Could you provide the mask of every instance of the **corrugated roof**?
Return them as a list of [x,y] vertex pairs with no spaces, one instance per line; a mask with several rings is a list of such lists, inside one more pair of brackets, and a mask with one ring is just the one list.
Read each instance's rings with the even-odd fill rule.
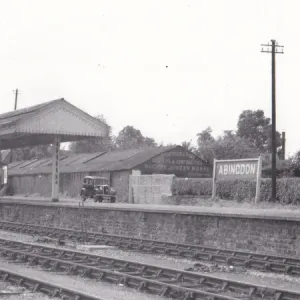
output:
[[[29,168],[34,168],[39,167],[45,163],[45,162],[49,162],[51,161],[52,163],[52,159],[48,158],[44,158],[46,159],[40,159],[30,164]],[[10,168],[10,165],[9,166]]]
[[24,163],[24,161],[15,161],[9,164],[9,168],[12,169]]
[[[142,149],[133,149],[122,151],[117,151],[105,153],[102,152],[76,155],[78,159],[74,160],[74,161],[69,157],[63,160],[60,164],[60,172],[63,173],[89,172],[106,171],[112,171],[129,170],[141,164],[158,155],[175,148],[177,146],[167,146],[165,147],[161,147]],[[36,161],[26,167],[22,168],[17,167],[13,168],[8,167],[9,173],[11,175],[34,174],[45,174],[53,172],[51,166],[37,165]],[[76,158],[72,155],[72,159]]]

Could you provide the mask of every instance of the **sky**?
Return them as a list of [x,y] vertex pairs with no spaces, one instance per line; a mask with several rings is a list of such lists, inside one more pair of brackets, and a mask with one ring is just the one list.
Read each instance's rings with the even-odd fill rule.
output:
[[92,115],[103,114],[116,135],[125,125],[131,125],[141,130],[142,134],[153,138],[158,142],[181,144],[184,140],[196,143],[196,134],[210,126],[216,136],[227,130],[235,130],[239,114],[246,109],[263,109],[267,116],[271,117],[271,54],[261,53],[261,45],[276,39],[280,45],[284,45],[285,54],[276,56],[277,131],[286,131],[287,154],[291,155],[300,148],[300,136],[298,127],[300,107],[299,88],[300,43],[298,38],[300,25],[299,11],[300,2],[296,0],[194,0],[42,0],[0,0],[0,114],[14,109],[14,89],[19,88],[18,109],[58,98],[63,98]]

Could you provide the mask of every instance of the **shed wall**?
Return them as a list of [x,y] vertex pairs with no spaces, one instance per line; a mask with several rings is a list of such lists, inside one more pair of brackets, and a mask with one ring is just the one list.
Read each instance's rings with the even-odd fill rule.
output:
[[[52,174],[44,174],[42,175],[30,175],[10,176],[9,180],[11,188],[14,194],[19,195],[27,195],[38,194],[42,196],[47,197],[51,196],[51,190]],[[108,172],[91,172],[87,173],[66,173],[60,174],[60,193],[68,197],[78,197],[82,184],[84,176],[89,175],[106,177],[108,179],[110,178]]]
[[120,171],[118,172],[113,172],[112,171],[111,176],[112,188],[113,186],[116,190],[117,194],[117,201],[119,202],[123,202],[128,203],[129,195],[129,181],[130,171]]

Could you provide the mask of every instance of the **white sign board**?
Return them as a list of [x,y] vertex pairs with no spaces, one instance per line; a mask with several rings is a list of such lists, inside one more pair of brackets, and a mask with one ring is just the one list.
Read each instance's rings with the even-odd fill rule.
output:
[[262,167],[262,162],[261,157],[257,158],[246,159],[228,160],[214,160],[213,179],[213,189],[212,196],[215,197],[216,195],[216,182],[221,179],[226,180],[233,180],[237,179],[244,180],[251,180],[256,179],[256,193],[255,202],[257,202],[259,198],[260,190],[261,173]]

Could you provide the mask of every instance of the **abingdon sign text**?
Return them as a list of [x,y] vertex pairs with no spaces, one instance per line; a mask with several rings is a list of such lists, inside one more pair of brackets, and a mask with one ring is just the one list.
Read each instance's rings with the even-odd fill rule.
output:
[[254,161],[216,161],[215,170],[216,174],[215,172],[216,179],[255,179],[257,178],[258,166],[258,161],[257,159]]

